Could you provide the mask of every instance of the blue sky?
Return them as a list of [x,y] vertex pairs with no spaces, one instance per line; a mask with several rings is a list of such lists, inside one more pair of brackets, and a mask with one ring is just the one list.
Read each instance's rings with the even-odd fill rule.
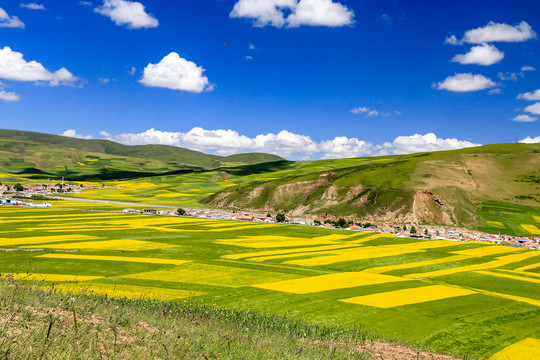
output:
[[392,154],[457,148],[481,144],[523,141],[540,143],[540,43],[540,1],[458,1],[236,0],[128,1],[124,0],[60,1],[0,1],[0,127],[81,137],[106,138],[127,144],[164,143],[222,155],[251,151],[272,152],[291,159],[311,159]]

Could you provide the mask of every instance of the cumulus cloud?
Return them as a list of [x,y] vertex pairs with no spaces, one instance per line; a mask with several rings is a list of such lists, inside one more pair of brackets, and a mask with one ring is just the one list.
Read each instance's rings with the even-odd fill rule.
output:
[[126,25],[129,29],[148,28],[153,28],[158,27],[159,23],[157,19],[145,11],[145,7],[142,3],[125,0],[104,0],[102,5],[96,8],[95,12],[108,17],[119,26]]
[[445,139],[439,138],[433,133],[428,133],[424,135],[418,134],[410,136],[399,136],[391,143],[384,144],[385,148],[390,149],[393,154],[403,154],[421,152],[433,151],[452,150],[469,147],[480,146],[480,144],[472,143],[473,142],[459,140],[455,138],[449,138]]
[[533,92],[528,92],[520,94],[516,97],[519,99],[522,99],[532,101],[539,101],[540,99],[540,89],[538,89]]
[[91,135],[84,135],[78,134],[76,130],[74,129],[70,129],[66,130],[61,134],[60,135],[68,137],[70,137],[82,139],[91,139],[94,137]]
[[351,110],[351,113],[356,114],[368,113],[365,115],[366,117],[377,116],[388,117],[394,115],[401,115],[401,111],[385,112],[381,112],[377,110],[368,108],[369,107],[364,107],[360,106],[362,107],[358,107]]
[[521,140],[519,140],[519,143],[533,144],[534,143],[540,143],[540,136],[537,136],[533,138],[529,136]]
[[31,10],[45,10],[45,9],[44,5],[35,3],[21,3],[20,6]]
[[158,63],[154,64],[149,63],[145,68],[143,72],[143,78],[139,81],[144,85],[152,87],[161,87],[176,90],[181,90],[196,93],[213,90],[214,85],[209,83],[208,77],[202,75],[205,69],[192,62],[180,57],[177,52],[171,52]]
[[12,16],[8,15],[6,11],[2,8],[0,6],[0,27],[13,28],[24,28],[25,26],[23,22],[16,16]]
[[368,112],[370,111],[370,109],[366,107],[358,107],[353,109],[352,108],[351,113],[356,114],[358,114]]
[[518,76],[522,76],[522,74],[517,74],[512,72],[508,72],[504,73],[503,72],[499,72],[497,75],[501,81],[516,81],[518,80]]
[[527,71],[535,71],[536,69],[534,67],[530,66],[522,66],[521,69],[522,72]]
[[3,90],[1,90],[0,93],[0,100],[7,102],[13,102],[18,101],[20,100],[20,96],[14,92],[7,92]]
[[345,6],[332,0],[238,0],[235,4],[230,14],[230,18],[246,18],[254,20],[254,26],[261,27],[269,25],[277,27],[298,27],[302,25],[313,26],[317,26],[338,27],[353,24],[354,12],[350,10]]
[[538,102],[536,103],[528,106],[523,110],[525,111],[533,114],[540,115],[540,102]]
[[530,115],[520,114],[522,115],[518,115],[512,119],[513,121],[522,122],[533,122],[537,120],[537,117],[529,116]]
[[489,22],[486,26],[473,29],[465,32],[464,37],[459,41],[454,34],[446,39],[445,43],[456,45],[465,43],[478,44],[484,44],[494,42],[523,42],[536,37],[536,34],[528,23],[522,20],[522,22],[514,26],[502,23]]
[[488,66],[500,62],[504,57],[504,53],[500,51],[493,45],[483,44],[484,45],[474,46],[465,54],[461,54],[455,55],[451,62],[457,62],[461,64],[475,64],[479,65]]
[[0,78],[9,80],[24,81],[48,82],[51,86],[62,85],[72,84],[79,79],[63,67],[55,72],[51,72],[44,67],[41,63],[34,61],[27,62],[23,57],[23,54],[12,50],[7,46],[0,50]]
[[455,139],[442,139],[433,134],[406,136],[397,137],[394,141],[378,145],[360,139],[341,136],[333,139],[315,142],[309,136],[298,134],[283,130],[278,133],[259,134],[254,137],[249,137],[229,129],[208,130],[196,127],[187,132],[172,132],[156,130],[152,128],[140,133],[126,133],[115,135],[102,131],[101,137],[128,145],[159,144],[178,146],[208,153],[223,155],[228,155],[245,152],[262,152],[275,154],[288,158],[302,159],[317,158],[342,158],[394,154],[400,154],[427,151],[448,150],[480,145]]
[[477,91],[494,87],[498,85],[490,79],[482,75],[474,75],[470,73],[460,73],[453,76],[448,76],[445,80],[433,85],[434,87],[440,90],[445,90],[455,92],[468,92]]

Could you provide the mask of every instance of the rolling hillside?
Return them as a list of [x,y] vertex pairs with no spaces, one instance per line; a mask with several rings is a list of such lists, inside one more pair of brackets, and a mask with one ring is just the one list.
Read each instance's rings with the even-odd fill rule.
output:
[[174,146],[160,145],[150,145],[128,146],[105,140],[81,139],[42,133],[12,130],[0,130],[0,167],[4,173],[32,173],[50,176],[68,176],[74,179],[100,179],[132,177],[153,175],[189,169],[211,169],[226,165],[241,165],[283,160],[281,157],[269,154],[257,153],[239,154],[226,157],[211,155]]
[[[265,178],[230,187],[203,200],[209,206],[270,211],[283,211],[291,215],[315,214],[322,218],[327,215],[340,216],[375,221],[436,224],[482,228],[487,231],[495,231],[492,225],[505,217],[525,217],[522,222],[531,223],[530,214],[540,215],[540,144],[499,144],[451,151],[358,159],[345,160],[336,160],[334,167],[328,166],[328,161],[297,163],[288,165],[289,170],[281,170],[283,177],[270,179]],[[507,229],[503,226],[497,230],[520,234],[519,229]],[[491,220],[492,226],[485,222]]]

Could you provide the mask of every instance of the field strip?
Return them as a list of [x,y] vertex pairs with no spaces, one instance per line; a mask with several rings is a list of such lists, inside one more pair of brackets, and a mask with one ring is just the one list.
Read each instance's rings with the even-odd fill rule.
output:
[[350,241],[350,243],[358,244],[366,242],[382,237],[395,237],[395,235],[388,234],[384,234],[376,233],[378,234],[373,234],[362,238],[360,239]]
[[475,273],[506,278],[523,281],[531,282],[540,284],[540,279],[527,278],[525,277],[507,274],[500,273],[496,272],[482,271],[475,271]]
[[486,225],[500,228],[505,228],[504,224],[502,222],[496,221],[488,221],[490,220],[486,221]]
[[[134,251],[152,250],[156,249],[174,247],[179,247],[179,245],[175,245],[164,243],[137,240],[125,239],[120,239],[114,240],[91,241],[57,244],[35,245],[32,247],[60,249],[79,249],[102,250],[111,250]],[[31,246],[21,246],[18,248],[27,248]]]
[[501,293],[493,292],[481,289],[473,288],[469,288],[472,290],[486,295],[508,299],[515,301],[527,303],[531,305],[537,306],[540,307],[540,300],[522,297],[520,296],[512,295]]
[[329,245],[327,246],[315,246],[292,249],[273,250],[257,252],[254,252],[235,254],[224,255],[220,258],[229,259],[244,259],[255,260],[254,258],[265,256],[279,255],[288,254],[295,254],[301,252],[321,251],[339,249],[351,247],[355,247],[352,245]]
[[513,247],[504,246],[496,245],[487,245],[489,246],[484,246],[477,248],[468,249],[457,251],[452,252],[453,254],[466,256],[471,257],[481,257],[485,256],[496,255],[513,252],[525,251],[526,250]]
[[414,288],[398,290],[368,295],[339,300],[339,301],[356,304],[364,305],[381,308],[390,308],[407,305],[422,303],[474,294],[477,292],[462,288],[442,285],[432,285],[430,286],[426,286]]
[[253,236],[251,237],[245,237],[215,241],[215,243],[226,245],[255,248],[266,248],[289,247],[294,247],[316,245],[335,245],[337,244],[335,240],[312,238],[313,239],[282,236]]
[[76,234],[72,235],[62,235],[40,236],[30,237],[8,238],[0,238],[0,246],[21,245],[29,245],[45,243],[62,242],[71,241],[94,240],[101,238],[95,236]]
[[520,226],[528,232],[533,235],[540,235],[540,230],[537,226],[530,224],[521,224]]
[[[257,267],[269,268],[270,269],[275,268],[286,269],[296,271],[301,270],[304,276],[308,276],[307,272],[308,273],[312,273],[314,276],[319,275],[331,273],[335,273],[335,271],[328,270],[328,269],[306,268],[299,269],[298,267],[291,265],[285,265],[278,263],[268,263],[260,262],[262,263],[257,263]],[[241,266],[246,264],[245,261],[239,260],[220,259],[219,261],[234,264],[238,264]]]
[[[297,252],[285,254],[277,255],[264,256],[260,257],[248,258],[244,260],[250,261],[261,262],[268,260],[275,260],[291,258],[295,258],[314,255],[321,255],[327,253],[332,255],[331,249],[324,251],[319,251],[307,249],[308,251]],[[348,245],[338,245],[333,247],[335,250],[342,249],[347,249],[351,250],[356,249],[361,247],[361,245],[354,246]],[[327,247],[332,249],[332,245]],[[298,249],[301,250],[303,249]]]
[[332,264],[340,262],[368,259],[401,255],[411,253],[419,252],[419,250],[395,248],[383,246],[376,247],[362,247],[351,250],[349,249],[339,250],[328,252],[311,253],[313,254],[326,255],[307,259],[291,260],[282,263],[286,264],[305,266],[320,266]]
[[507,255],[491,261],[483,263],[472,265],[451,268],[421,273],[403,275],[408,278],[421,278],[434,277],[453,274],[463,272],[483,270],[500,267],[509,264],[527,259],[534,256],[539,255],[533,251],[530,251],[519,254],[515,254]]
[[149,280],[166,281],[208,285],[215,286],[238,287],[251,285],[266,281],[279,280],[287,280],[300,277],[300,275],[289,274],[269,271],[240,268],[235,267],[214,265],[195,263],[189,263],[171,269],[126,275],[122,277],[129,278]]
[[37,256],[39,258],[53,258],[60,259],[83,260],[106,261],[129,262],[143,263],[160,264],[180,265],[191,262],[191,260],[162,259],[158,258],[129,257],[115,256],[86,255],[59,254],[46,254]]
[[258,284],[252,286],[257,288],[297,294],[303,294],[320,292],[332,290],[371,285],[395,282],[409,281],[407,279],[393,276],[358,272],[345,272],[341,273],[337,273],[290,280]]
[[462,245],[462,243],[454,241],[442,240],[420,240],[419,242],[399,244],[384,245],[384,247],[401,249],[414,250],[416,251],[421,250],[429,250],[439,248],[449,247]]
[[527,338],[509,346],[498,352],[489,358],[489,360],[535,360],[540,359],[540,339],[531,338]]
[[514,271],[525,271],[537,268],[540,268],[540,253],[539,256],[539,262],[534,264],[530,264],[525,266],[514,269]]
[[[512,270],[502,269],[497,269],[498,271],[502,271],[515,274],[518,275],[525,276],[523,277],[529,276],[536,277],[540,278],[540,274],[538,273],[529,272],[523,271]],[[540,264],[535,265],[538,266],[540,266]]]
[[65,281],[87,281],[99,279],[103,278],[103,276],[94,276],[74,275],[60,274],[56,274],[22,273],[13,273],[7,274],[0,274],[0,277],[3,276],[5,277],[10,276],[17,280],[36,281],[62,282]]
[[[104,295],[115,298],[122,298],[126,297],[130,299],[148,299],[169,300],[185,298],[202,295],[206,293],[185,290],[169,289],[152,287],[128,285],[92,283],[88,284],[81,284],[67,283],[69,284],[56,285],[54,288],[61,292],[92,295]],[[50,289],[50,287],[46,287],[46,289]]]
[[533,215],[533,217],[535,221],[535,222],[540,224],[540,216]]
[[431,260],[420,261],[416,262],[385,266],[370,268],[362,271],[364,272],[371,273],[382,273],[395,270],[399,270],[418,267],[450,262],[460,261],[465,259],[469,259],[471,257],[459,255],[455,255],[439,259]]
[[[37,222],[41,223],[54,222],[59,222],[68,220],[71,221],[101,221],[99,220],[106,221],[110,221],[112,216],[96,216],[98,215],[90,217],[81,217],[75,216],[67,218],[45,217],[38,219],[14,220],[0,220],[0,224],[16,223],[20,223]],[[123,215],[116,214],[115,218],[119,218]]]
[[[76,218],[99,217],[118,216],[122,216],[122,214],[115,212],[109,212],[85,214],[83,213],[79,214],[77,211],[77,213],[65,214],[50,214],[38,216],[37,215],[27,216],[10,216],[8,217],[4,216],[0,216],[1,219],[11,219],[15,218],[18,220],[25,221],[28,219],[36,219],[41,220],[39,219],[58,218],[71,217]],[[128,215],[123,215],[126,216]]]

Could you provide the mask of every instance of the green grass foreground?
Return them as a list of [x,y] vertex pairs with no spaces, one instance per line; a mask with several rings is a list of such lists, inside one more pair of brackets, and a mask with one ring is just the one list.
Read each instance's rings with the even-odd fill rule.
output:
[[[226,310],[218,307],[184,302],[167,302],[143,300],[113,299],[82,294],[70,295],[42,290],[39,282],[26,282],[14,280],[8,276],[0,279],[0,358],[5,359],[241,359],[368,359],[380,358],[377,354],[356,348],[372,336],[362,330],[348,330],[335,326],[314,325],[281,317],[263,315],[248,311]],[[423,359],[427,354],[410,351]]]

